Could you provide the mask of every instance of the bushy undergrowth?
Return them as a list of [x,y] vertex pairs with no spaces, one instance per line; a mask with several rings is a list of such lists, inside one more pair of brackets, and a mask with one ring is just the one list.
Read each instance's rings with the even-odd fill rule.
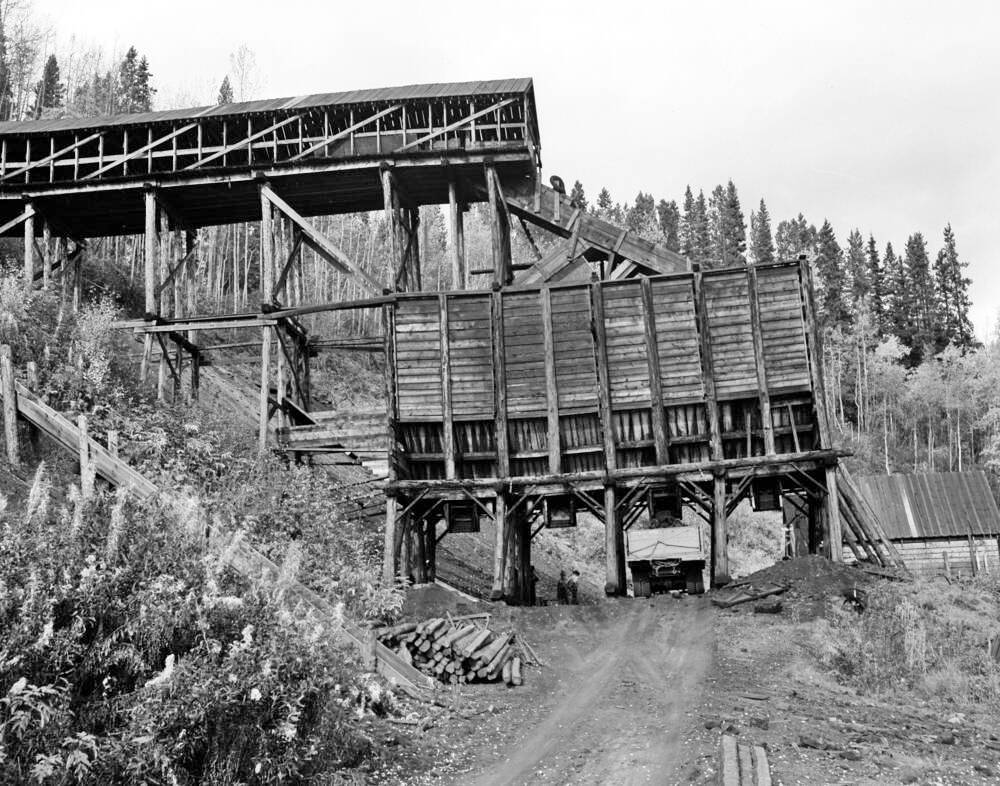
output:
[[364,687],[352,662],[335,646],[328,622],[290,615],[272,595],[237,578],[220,558],[205,551],[202,522],[186,528],[167,504],[138,504],[118,494],[83,503],[73,492],[60,500],[41,469],[24,514],[4,517],[0,550],[0,783],[259,783],[300,782],[355,765],[374,753],[351,719]]
[[781,560],[784,555],[784,541],[783,526],[780,513],[772,512],[754,512],[748,503],[744,502],[736,508],[728,520],[729,541],[728,548],[731,574],[735,577],[745,576],[767,567]]
[[989,655],[989,641],[1000,635],[1000,578],[986,576],[958,584],[948,584],[941,580],[921,580],[911,584],[881,583],[869,591],[867,609],[860,614],[839,607],[831,608],[827,617],[815,623],[810,645],[818,659],[843,681],[864,692],[876,694],[913,690],[926,698],[960,703],[995,702],[1000,698],[1000,665]]

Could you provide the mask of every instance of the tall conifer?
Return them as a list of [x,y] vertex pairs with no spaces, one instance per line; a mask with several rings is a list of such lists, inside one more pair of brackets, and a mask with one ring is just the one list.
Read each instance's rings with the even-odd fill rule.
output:
[[769,214],[764,199],[760,199],[759,210],[751,213],[751,229],[750,254],[755,264],[767,264],[774,261],[775,253]]

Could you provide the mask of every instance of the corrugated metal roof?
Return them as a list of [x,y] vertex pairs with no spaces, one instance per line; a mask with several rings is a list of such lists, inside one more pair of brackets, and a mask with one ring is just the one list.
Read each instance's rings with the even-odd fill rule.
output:
[[250,113],[351,104],[501,94],[518,94],[532,91],[532,81],[529,77],[497,80],[423,84],[328,93],[143,113],[123,114],[101,117],[83,117],[25,121],[9,121],[0,123],[0,134],[26,134],[93,129],[99,127],[170,122],[209,117],[240,115]]
[[984,471],[974,470],[959,472],[882,475],[859,477],[858,484],[878,516],[889,540],[941,537],[960,537],[969,535],[991,535],[1000,533],[1000,514]]

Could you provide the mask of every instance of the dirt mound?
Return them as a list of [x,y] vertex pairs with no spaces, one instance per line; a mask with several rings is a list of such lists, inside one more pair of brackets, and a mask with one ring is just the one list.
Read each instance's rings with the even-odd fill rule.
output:
[[741,579],[730,587],[748,584],[759,586],[769,583],[789,585],[787,596],[818,600],[833,595],[840,595],[846,590],[866,585],[872,581],[872,577],[856,566],[840,563],[835,563],[824,557],[817,555],[809,555],[781,561]]

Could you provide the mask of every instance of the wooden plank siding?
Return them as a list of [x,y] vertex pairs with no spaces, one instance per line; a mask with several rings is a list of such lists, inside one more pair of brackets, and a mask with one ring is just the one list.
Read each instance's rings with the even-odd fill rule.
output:
[[[398,442],[404,446],[453,443],[457,477],[495,477],[508,462],[511,475],[543,475],[554,470],[569,472],[705,461],[711,456],[712,412],[718,412],[714,430],[722,435],[725,457],[763,455],[767,441],[759,403],[771,399],[775,452],[779,455],[813,447],[812,375],[808,360],[799,262],[757,267],[757,309],[750,308],[750,276],[744,268],[581,284],[576,283],[485,292],[406,294],[394,302],[398,429],[426,431],[430,423],[453,425],[437,438],[400,434]],[[411,455],[416,462],[434,462],[411,476],[444,470],[446,455]],[[706,315],[700,318],[694,276],[700,274]],[[702,352],[712,354],[711,376],[705,377]],[[713,386],[719,403],[717,410],[705,396]],[[752,326],[759,321],[760,339],[756,352]],[[760,380],[765,380],[769,396],[760,394]],[[758,355],[767,373],[758,375]],[[507,451],[498,463],[497,447]],[[606,385],[607,397],[602,405],[602,385]]]

